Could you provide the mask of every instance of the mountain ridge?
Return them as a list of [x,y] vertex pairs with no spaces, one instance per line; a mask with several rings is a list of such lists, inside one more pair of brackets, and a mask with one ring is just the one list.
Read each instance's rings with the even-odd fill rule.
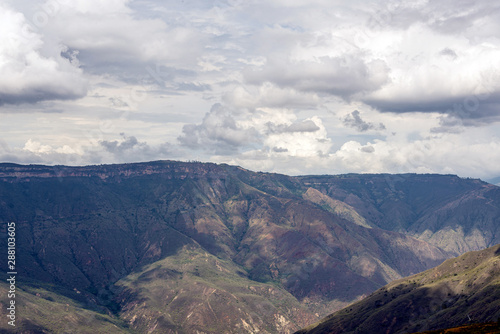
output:
[[[167,274],[168,283],[157,287],[167,294],[178,293],[185,297],[187,305],[203,305],[202,309],[210,309],[211,301],[175,288],[194,280],[211,291],[209,280],[218,277],[211,274],[205,278],[199,265],[199,278],[194,268],[181,270],[172,263],[160,261],[177,257],[190,261],[185,249],[189,246],[230,264],[232,274],[226,277],[232,284],[217,284],[218,298],[238,304],[245,300],[231,297],[245,295],[238,272],[243,275],[245,284],[269,284],[278,288],[275,296],[248,290],[253,299],[267,298],[272,315],[258,313],[251,302],[242,303],[249,314],[256,315],[245,323],[233,323],[227,332],[255,331],[257,324],[271,333],[282,331],[290,333],[352,302],[368,295],[377,288],[391,281],[437,265],[453,254],[407,233],[382,229],[370,211],[378,210],[379,220],[392,211],[356,191],[337,181],[343,178],[353,178],[366,189],[365,181],[371,178],[377,186],[378,196],[396,199],[390,205],[398,204],[408,190],[428,179],[442,177],[411,174],[381,176],[375,175],[325,176],[336,183],[325,188],[325,183],[307,184],[302,177],[249,171],[237,166],[168,161],[145,163],[78,167],[0,164],[0,220],[16,221],[19,231],[20,260],[27,265],[23,273],[25,279],[57,285],[70,291],[77,289],[89,308],[105,310],[116,317],[125,317],[129,323],[139,314],[149,314],[148,322],[136,325],[142,328],[162,327],[167,333],[187,328],[201,330],[200,323],[210,324],[207,313],[172,319],[151,311],[155,306],[154,292],[138,298],[146,302],[146,309],[134,309],[134,297],[140,284],[148,291],[147,281],[139,281],[144,269],[156,263],[164,273],[182,272],[182,275]],[[138,286],[129,286],[129,297],[122,299],[124,286],[117,286],[118,281],[135,276]],[[286,296],[295,311],[276,306],[274,299],[279,295]],[[469,188],[482,189],[483,184],[475,181],[452,178],[458,182],[470,182]],[[402,187],[400,182],[400,178],[410,183]],[[237,307],[234,312],[225,316],[237,317]],[[318,176],[309,176],[309,180],[317,180]],[[0,258],[0,268],[6,266]],[[469,192],[460,190],[464,197]],[[500,203],[492,196],[493,203]]]

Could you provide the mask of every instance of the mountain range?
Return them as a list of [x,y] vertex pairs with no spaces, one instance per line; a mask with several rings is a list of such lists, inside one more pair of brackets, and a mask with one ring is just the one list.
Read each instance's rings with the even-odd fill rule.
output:
[[[158,161],[146,163],[78,167],[0,164],[0,222],[16,222],[18,275],[19,327],[27,333],[52,332],[97,333],[292,333],[356,301],[363,299],[386,284],[437,266],[446,259],[500,243],[500,188],[476,179],[464,179],[453,175],[385,174],[353,174],[330,176],[292,176],[254,172],[235,166],[193,162]],[[5,316],[7,283],[0,283],[1,317]],[[0,258],[0,268],[7,273],[6,258]],[[6,234],[6,224],[2,224],[2,234]]]

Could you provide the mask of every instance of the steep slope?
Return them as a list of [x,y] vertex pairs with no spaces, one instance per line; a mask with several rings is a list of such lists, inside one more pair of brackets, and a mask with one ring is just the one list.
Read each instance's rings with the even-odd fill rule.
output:
[[8,298],[9,285],[0,281],[0,318],[0,333],[19,333],[28,334],[51,333],[73,333],[77,334],[98,333],[106,333],[115,334],[134,333],[123,320],[105,312],[87,309],[85,303],[81,301],[77,293],[65,291],[66,294],[70,294],[73,298],[68,297],[53,291],[60,289],[56,287],[45,288],[41,285],[26,285],[22,288],[16,286],[16,312],[15,327],[10,326],[6,321],[8,313],[7,308],[11,299]]
[[[149,264],[182,255],[186,247],[194,247],[225,262],[233,280],[235,272],[240,272],[248,282],[275,285],[277,293],[265,295],[271,305],[279,305],[279,298],[294,298],[295,312],[273,306],[285,330],[296,330],[318,317],[324,316],[370,293],[391,280],[419,272],[442,262],[449,255],[430,244],[396,232],[386,231],[364,222],[353,206],[326,197],[295,178],[282,175],[251,172],[238,167],[223,165],[162,161],[149,163],[79,167],[1,165],[0,170],[0,221],[16,221],[20,277],[64,287],[71,291],[77,289],[90,308],[104,308],[127,319],[132,325],[142,329],[143,324],[132,319],[148,314],[147,327],[171,322],[169,315],[156,312],[158,302],[135,293],[133,284],[128,286],[130,293],[127,298],[120,298],[125,282],[114,285],[121,279],[140,276]],[[228,309],[241,309],[242,314],[256,314],[254,323],[271,332],[277,325],[274,319],[258,313],[254,304],[227,297]],[[167,276],[167,282],[155,278],[165,291],[174,291],[173,285],[189,282],[176,276]],[[207,305],[203,295],[185,292],[186,305]],[[243,293],[234,287],[212,282],[213,287],[223,295]],[[195,325],[186,319],[177,318],[174,325],[181,331]],[[235,323],[227,320],[226,332],[237,332]],[[201,286],[207,287],[214,276],[209,274],[209,279],[199,278]],[[184,273],[170,263],[165,264],[166,268]],[[5,258],[0,258],[0,268],[6,269]],[[145,303],[139,308],[134,306],[139,300]],[[185,279],[192,276],[186,271]],[[239,318],[239,313],[229,312]]]
[[484,323],[469,325],[465,325],[452,328],[443,329],[423,332],[417,334],[451,334],[455,333],[472,334],[470,333],[479,334],[496,334],[500,333],[500,323],[496,322],[490,322],[488,323]]
[[365,299],[331,315],[318,324],[297,332],[297,334],[350,333],[412,333],[420,331],[447,328],[470,323],[497,321],[500,316],[500,244],[482,251],[469,252],[457,258],[449,259],[437,267],[407,278],[395,281],[375,292]]
[[428,242],[456,255],[473,250],[479,250],[500,243],[500,188],[496,186],[475,179],[464,179],[451,175],[426,175],[408,174],[396,175],[382,174],[368,175],[349,174],[336,176],[306,176],[298,178],[305,184],[318,190],[326,196],[343,202],[356,210],[367,224],[387,230],[400,232]]

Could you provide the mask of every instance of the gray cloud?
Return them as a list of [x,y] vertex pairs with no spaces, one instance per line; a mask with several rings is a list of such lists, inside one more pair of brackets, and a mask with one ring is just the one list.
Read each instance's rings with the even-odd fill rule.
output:
[[444,97],[435,98],[423,96],[405,99],[400,98],[395,96],[387,99],[377,98],[365,98],[363,102],[383,112],[405,113],[406,112],[442,112],[453,107],[452,105],[463,102],[463,98],[454,98]]
[[486,18],[498,18],[500,6],[498,3],[490,2],[480,2],[472,0],[441,0],[437,1],[428,1],[419,3],[413,2],[396,2],[392,3],[384,2],[374,2],[362,9],[368,13],[369,17],[366,23],[367,27],[373,30],[388,29],[406,29],[416,23],[423,23],[432,29],[440,33],[449,34],[458,34],[462,35],[467,34],[468,30],[474,28],[475,23]]
[[173,154],[171,144],[166,143],[156,146],[151,146],[145,142],[139,142],[135,136],[128,136],[124,133],[121,133],[122,140],[109,141],[105,140],[99,142],[100,146],[107,152],[119,158],[123,161],[135,161],[139,158],[149,160],[155,160],[171,156]]
[[245,129],[238,126],[235,119],[229,110],[220,104],[215,104],[203,119],[202,123],[198,125],[192,124],[188,124],[183,127],[183,135],[178,138],[179,142],[184,146],[193,149],[200,149],[215,152],[213,153],[224,155],[233,154],[239,150],[239,148],[250,145],[259,141],[259,136],[257,131],[253,128]]
[[463,132],[465,127],[473,127],[482,126],[500,121],[500,103],[488,103],[490,102],[472,98],[461,103],[456,103],[439,117],[439,127],[430,128],[432,133],[459,133]]
[[354,110],[351,114],[347,115],[343,120],[344,125],[354,128],[360,132],[364,132],[370,130],[385,130],[386,128],[384,124],[380,123],[377,125],[372,124],[374,123],[364,121],[361,117],[359,112],[358,110]]
[[371,153],[375,152],[375,148],[374,147],[370,145],[371,146],[365,146],[361,147],[360,151],[367,153]]
[[495,122],[500,121],[500,92],[495,92],[484,94],[473,94],[454,97],[443,96],[425,99],[425,96],[404,100],[395,96],[393,99],[366,99],[365,102],[380,111],[385,112],[399,113],[418,112],[434,112],[444,114],[441,118],[441,126],[448,127],[447,123],[454,123],[459,122],[464,126],[480,126]]
[[7,104],[12,104],[14,105],[26,103],[35,103],[48,100],[71,100],[83,97],[87,91],[84,88],[81,92],[68,91],[66,88],[54,86],[49,88],[45,85],[37,86],[39,85],[31,85],[18,91],[8,91],[0,92],[0,106]]
[[123,133],[119,134],[123,137],[123,141],[107,141],[105,140],[100,142],[100,145],[106,149],[106,151],[115,154],[121,154],[125,151],[130,150],[134,148],[144,148],[147,146],[146,143],[139,143],[135,136],[127,136]]
[[125,107],[129,107],[129,104],[122,99],[118,97],[110,97],[109,100],[113,107],[123,108]]
[[[188,18],[173,10],[174,6],[149,2],[139,4],[125,0],[119,0],[107,3],[94,0],[83,2],[55,1],[60,3],[54,15],[49,15],[49,19],[43,28],[43,33],[51,38],[47,38],[45,48],[59,49],[59,43],[67,47],[58,56],[69,61],[77,56],[80,67],[85,73],[100,77],[111,77],[128,84],[154,85],[171,92],[181,92],[204,91],[210,89],[209,85],[201,81],[197,65],[198,61],[205,52],[205,47],[211,44],[214,36],[205,33]],[[26,11],[36,10],[36,5],[32,4]]]
[[458,55],[457,55],[455,51],[449,48],[445,48],[439,52],[440,55],[450,57],[452,59],[456,59]]
[[275,59],[270,61],[261,68],[244,71],[244,77],[247,82],[253,84],[261,84],[265,82],[271,82],[281,87],[290,87],[302,91],[309,92],[324,93],[341,96],[347,98],[352,95],[361,92],[373,91],[379,88],[389,80],[388,73],[389,69],[383,60],[375,60],[368,62],[364,62],[361,58],[351,55],[347,55],[342,57],[321,57],[318,62],[312,61],[302,61],[295,63],[287,62],[280,59]]
[[320,128],[311,120],[306,120],[301,122],[292,124],[285,129],[285,132],[315,132],[319,130]]
[[284,133],[307,132],[315,132],[320,129],[313,120],[305,120],[304,121],[293,123],[290,125],[278,124],[278,125],[271,122],[267,123],[268,131],[270,133]]
[[462,34],[467,33],[468,30],[474,27],[476,21],[489,17],[497,17],[498,19],[500,6],[497,2],[480,2],[472,0],[462,0],[458,1],[448,0],[444,1],[430,1],[428,6],[421,11],[426,14],[426,15],[429,26],[439,32],[450,34]]
[[272,150],[274,152],[280,153],[284,153],[288,152],[288,149],[287,148],[277,147],[273,147]]

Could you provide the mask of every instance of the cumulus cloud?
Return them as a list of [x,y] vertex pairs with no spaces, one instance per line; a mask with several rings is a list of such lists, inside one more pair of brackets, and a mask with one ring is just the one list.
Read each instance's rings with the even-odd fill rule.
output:
[[164,157],[170,155],[172,150],[170,144],[166,143],[156,146],[151,146],[146,142],[139,142],[135,136],[129,136],[124,133],[120,133],[121,140],[111,140],[113,141],[103,140],[98,143],[106,152],[111,154],[118,159],[128,161],[136,159],[139,157],[150,160],[156,160]]
[[236,111],[220,104],[215,104],[205,116],[201,124],[188,124],[183,127],[183,134],[178,139],[181,145],[189,149],[206,151],[219,156],[246,154],[252,151],[258,151],[280,153],[284,153],[288,155],[313,156],[325,154],[329,151],[332,144],[327,135],[327,131],[320,118],[316,116],[303,120],[298,120],[294,113],[286,109],[277,109],[273,108],[261,109],[252,112],[244,111]]
[[[470,122],[464,122],[465,125],[481,125],[481,118],[486,122],[490,122],[496,113],[496,121],[500,120],[500,79],[500,50],[489,43],[480,43],[455,35],[438,35],[426,25],[416,24],[403,33],[412,43],[405,42],[397,43],[396,47],[406,58],[397,57],[391,61],[391,82],[377,90],[361,98],[366,103],[383,112],[403,113],[408,112],[435,112],[455,116],[457,108],[462,109],[468,116],[460,118],[474,120]],[[415,42],[427,45],[425,49],[414,49]],[[455,45],[443,47],[443,45]]]
[[143,6],[139,11],[130,0],[100,1],[96,0],[82,1],[66,1],[48,0],[46,4],[58,3],[41,31],[46,35],[68,47],[70,53],[77,52],[81,67],[87,73],[97,76],[112,76],[128,83],[144,82],[180,91],[207,89],[205,83],[191,82],[196,73],[191,70],[197,67],[198,58],[203,56],[204,47],[209,43],[209,36],[182,19],[173,11],[166,11],[162,5],[157,5],[157,13],[149,14],[149,6]]
[[42,36],[29,30],[29,23],[23,14],[12,9],[0,3],[0,28],[2,32],[0,36],[0,75],[2,79],[0,83],[0,105],[7,104],[35,103],[40,101],[76,99],[85,95],[87,91],[87,83],[75,57],[69,60],[59,54],[67,49],[64,45],[57,45],[55,50],[45,51],[44,46],[44,41]]
[[181,144],[192,149],[200,149],[213,151],[217,154],[231,154],[237,152],[239,148],[259,141],[259,137],[257,131],[252,127],[242,127],[235,119],[230,110],[220,104],[215,104],[203,119],[202,123],[198,125],[192,124],[188,124],[183,127],[183,135],[178,138]]
[[29,138],[25,143],[23,147],[10,147],[7,143],[0,140],[0,161],[4,162],[23,163],[27,164],[32,163],[36,163],[52,165],[79,165],[99,162],[99,159],[95,160],[91,153],[84,153],[80,147],[74,147],[70,145],[63,145],[59,146],[44,144],[37,140]]
[[314,157],[327,155],[330,151],[332,146],[332,142],[328,137],[327,131],[322,121],[319,117],[315,116],[309,119],[301,121],[293,121],[289,120],[280,124],[267,123],[267,129],[262,132],[264,147],[271,147],[273,152],[280,153],[284,153],[288,156]]
[[[496,139],[489,143],[481,142],[470,144],[462,134],[452,134],[448,133],[438,137],[435,136],[415,141],[399,141],[394,138],[385,140],[376,140],[365,145],[353,140],[345,142],[340,148],[327,154],[306,156],[298,154],[293,155],[277,146],[273,152],[257,151],[252,151],[233,157],[216,157],[218,161],[242,165],[248,168],[256,170],[279,171],[285,170],[290,174],[320,174],[361,173],[378,173],[382,172],[397,173],[406,173],[410,172],[456,174],[463,176],[487,177],[494,174],[497,169],[494,162],[500,161],[500,142]],[[464,156],[468,156],[473,161],[468,161]]]
[[60,147],[53,148],[53,147],[49,145],[45,145],[35,140],[29,139],[25,144],[23,150],[37,155],[55,154],[68,155],[81,155],[82,153],[81,149],[75,149],[68,145],[64,145]]
[[100,145],[104,147],[108,152],[115,154],[123,154],[123,152],[137,148],[141,149],[146,147],[146,143],[139,143],[135,136],[127,136],[123,133],[119,134],[124,138],[121,142],[117,141],[119,140],[111,141],[104,140],[100,142]]
[[165,142],[157,145],[151,145],[144,141],[139,141],[135,136],[131,136],[121,133],[119,139],[113,140],[101,140],[95,145],[87,142],[83,143],[73,142],[75,143],[60,145],[52,145],[44,143],[40,140],[32,139],[27,140],[22,148],[12,148],[5,142],[0,139],[0,161],[5,161],[19,163],[39,163],[51,165],[82,165],[104,163],[147,161],[163,159],[170,159],[179,155],[171,144]]
[[343,118],[343,121],[344,125],[349,127],[354,128],[361,132],[363,132],[374,129],[377,130],[385,130],[385,126],[382,122],[377,125],[372,124],[374,123],[364,121],[361,117],[359,110],[355,110],[348,115]]

